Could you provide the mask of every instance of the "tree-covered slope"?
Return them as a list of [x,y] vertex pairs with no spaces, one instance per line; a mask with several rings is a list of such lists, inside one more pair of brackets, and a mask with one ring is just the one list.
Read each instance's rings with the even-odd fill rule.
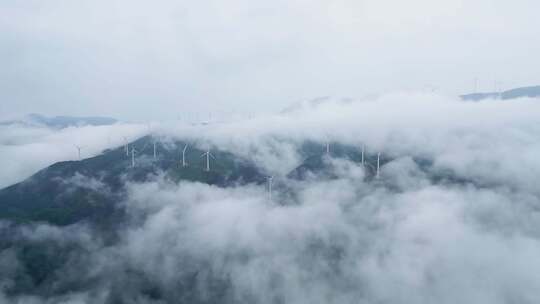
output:
[[[176,183],[181,180],[194,181],[221,186],[226,186],[239,183],[263,183],[264,175],[252,163],[226,152],[210,150],[213,156],[210,160],[210,170],[206,172],[206,158],[200,155],[206,152],[194,146],[189,146],[185,153],[186,167],[181,164],[181,152],[186,143],[182,142],[164,143],[148,136],[129,144],[127,153],[124,147],[106,151],[98,156],[78,161],[60,162],[44,169],[22,182],[0,190],[0,217],[22,222],[29,221],[45,221],[56,224],[64,225],[87,219],[97,222],[105,222],[118,211],[116,203],[124,198],[125,184],[129,182],[143,182],[160,173]],[[154,141],[156,141],[156,158],[154,158]],[[135,149],[135,158],[130,154]]]

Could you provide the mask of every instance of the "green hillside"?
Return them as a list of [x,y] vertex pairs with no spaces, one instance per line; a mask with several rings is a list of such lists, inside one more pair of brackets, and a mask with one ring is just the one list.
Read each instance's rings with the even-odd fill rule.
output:
[[[197,182],[224,187],[246,184],[255,184],[262,185],[266,183],[266,174],[252,162],[229,152],[214,149],[210,150],[213,156],[210,160],[210,170],[206,171],[206,160],[205,151],[192,143],[180,141],[173,142],[161,141],[150,136],[145,136],[129,144],[127,154],[124,146],[105,151],[98,156],[78,161],[60,162],[44,169],[22,182],[0,190],[0,219],[8,219],[17,223],[43,221],[58,225],[67,225],[82,221],[86,221],[105,228],[121,222],[124,214],[120,203],[126,198],[126,183],[149,181],[159,175],[174,183],[185,181]],[[338,178],[332,170],[331,159],[345,159],[360,165],[362,157],[361,147],[330,143],[330,153],[326,154],[326,144],[309,141],[299,144],[298,153],[304,160],[285,176],[274,180],[275,195],[291,193],[286,179],[301,180],[311,177],[330,179]],[[365,152],[364,156],[366,177],[368,181],[374,178],[376,172],[377,154]],[[182,151],[187,143],[185,167],[182,162]],[[382,156],[380,162],[382,167],[390,160]],[[154,158],[154,141],[156,145],[156,157]],[[135,149],[135,158],[130,154]]]
[[125,182],[143,182],[161,173],[175,183],[181,180],[194,181],[220,186],[226,186],[234,184],[263,183],[265,176],[250,162],[223,151],[210,151],[215,158],[210,159],[210,171],[206,171],[206,158],[201,156],[204,151],[192,146],[186,150],[187,167],[181,164],[181,149],[186,143],[182,142],[168,143],[156,143],[157,158],[153,159],[153,138],[148,136],[129,144],[129,152],[133,147],[137,151],[133,168],[131,153],[126,154],[124,147],[106,151],[99,156],[79,161],[60,162],[40,171],[25,181],[0,190],[0,218],[7,218],[17,222],[44,221],[60,225],[67,225],[84,219],[106,225],[109,220],[121,215],[121,211],[117,207],[117,203],[125,197]]

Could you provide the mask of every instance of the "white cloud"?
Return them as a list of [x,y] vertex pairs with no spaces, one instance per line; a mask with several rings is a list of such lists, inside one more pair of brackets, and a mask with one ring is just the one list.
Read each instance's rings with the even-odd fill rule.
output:
[[[274,202],[269,202],[263,184],[223,188],[188,182],[174,184],[158,176],[155,181],[128,185],[128,197],[122,203],[131,221],[117,226],[117,243],[105,244],[100,233],[80,225],[64,228],[37,225],[21,228],[2,225],[0,231],[21,241],[57,243],[67,248],[83,248],[73,252],[56,284],[70,286],[76,282],[85,286],[71,296],[82,303],[104,302],[114,298],[149,300],[146,287],[154,286],[165,303],[190,295],[192,301],[217,297],[223,302],[352,303],[434,303],[537,303],[540,277],[534,270],[539,267],[540,241],[540,194],[535,184],[540,172],[538,135],[540,130],[540,105],[537,99],[497,100],[469,104],[440,94],[405,93],[383,95],[371,100],[343,102],[329,101],[301,111],[249,120],[196,126],[176,122],[154,123],[153,132],[166,140],[189,139],[253,159],[268,171],[276,174],[276,184],[286,185],[292,196],[274,194]],[[284,175],[302,160],[294,149],[305,140],[328,141],[357,145],[366,144],[369,153],[380,151],[389,162],[383,166],[381,180],[373,182],[364,181],[362,167],[345,160],[328,160],[336,179],[315,178],[302,181],[287,180]],[[86,127],[57,131],[4,129],[3,149],[12,145],[18,160],[27,165],[22,153],[37,141],[43,150],[58,158],[63,156],[57,150],[75,139],[84,139],[96,149],[106,146],[107,132],[117,137],[115,144],[122,144],[122,135],[142,135],[148,128],[140,125],[118,125],[110,127]],[[435,170],[449,170],[471,183],[437,183],[413,161],[413,157],[432,159]],[[59,302],[72,299],[38,294],[32,301]],[[5,252],[0,257],[0,265],[17,265],[12,254]],[[2,282],[9,285],[14,275],[12,269]],[[5,299],[16,301],[16,297],[4,295]]]
[[5,48],[0,59],[4,68],[0,77],[4,84],[0,97],[3,101],[1,113],[19,113],[29,110],[51,114],[96,114],[143,119],[150,118],[172,118],[187,112],[229,111],[262,112],[275,111],[294,101],[328,95],[359,97],[369,93],[422,88],[430,84],[453,94],[473,91],[473,78],[480,78],[480,90],[492,90],[494,81],[502,81],[504,88],[540,83],[533,65],[539,27],[534,14],[537,3],[529,0],[436,1],[418,0],[410,1],[340,0],[331,2],[298,0],[269,2],[240,0],[225,3],[218,1],[163,1],[159,3],[120,0],[110,1],[98,0],[66,4],[62,1],[3,2],[0,25],[3,29],[0,41]]
[[117,147],[124,144],[124,137],[133,140],[147,132],[147,127],[143,125],[129,124],[118,124],[109,126],[100,126],[72,127],[60,130],[37,127],[29,127],[17,125],[0,126],[0,165],[2,169],[0,176],[0,189],[23,180],[42,169],[57,162],[78,159],[78,152],[74,145],[82,146],[81,157],[86,158],[96,156],[106,149]]

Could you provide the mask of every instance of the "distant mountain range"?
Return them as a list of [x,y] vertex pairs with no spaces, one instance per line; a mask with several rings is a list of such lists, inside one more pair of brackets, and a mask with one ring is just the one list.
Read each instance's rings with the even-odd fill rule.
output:
[[540,97],[540,86],[531,86],[529,87],[522,87],[509,90],[501,92],[492,92],[476,93],[461,95],[460,98],[467,101],[478,101],[486,99],[500,99],[504,100],[520,98],[527,98],[525,97],[531,98]]
[[[253,162],[227,151],[213,150],[212,152],[216,159],[211,159],[211,171],[205,171],[205,162],[201,155],[205,151],[191,143],[186,153],[187,166],[181,166],[181,150],[188,143],[182,141],[163,143],[149,135],[128,144],[127,154],[124,146],[105,151],[100,155],[79,161],[67,161],[57,163],[40,171],[25,181],[0,190],[0,219],[7,219],[17,222],[43,221],[58,225],[65,225],[83,221],[89,221],[103,226],[116,221],[123,215],[117,203],[126,197],[126,184],[148,181],[160,174],[172,182],[191,181],[226,187],[243,184],[262,184],[266,182],[267,173]],[[304,142],[298,146],[297,151],[304,160],[281,179],[287,180],[303,180],[315,177],[334,178],[329,160],[322,143]],[[115,119],[98,117],[69,117],[61,116],[49,118],[32,113],[29,117],[32,122],[56,128],[62,128],[75,125],[103,125],[115,123]],[[462,95],[463,100],[474,101],[490,98],[510,99],[524,97],[540,97],[540,86],[509,90],[501,93],[482,93]],[[428,159],[414,160],[434,182],[447,181],[454,183],[473,182],[464,180],[450,172],[440,172],[434,168]],[[331,159],[346,159],[357,164],[361,163],[361,155],[358,147],[335,143],[332,147]],[[365,167],[368,181],[375,176],[374,155],[365,155],[369,163]],[[317,106],[330,100],[327,98],[321,98],[302,105],[307,107]],[[280,182],[278,177],[275,189],[285,193],[289,192],[285,182]],[[132,158],[130,150],[134,147],[137,152],[135,159],[136,165],[132,168]],[[154,141],[158,152],[155,160],[153,154]],[[381,160],[381,166],[392,160],[385,158]],[[340,99],[341,103],[352,102],[348,99]],[[295,111],[300,108],[293,107],[287,111]]]
[[[207,172],[205,158],[200,155],[205,152],[196,146],[190,145],[186,151],[187,166],[183,167],[181,161],[182,149],[187,143],[182,141],[171,143],[156,142],[157,155],[154,160],[153,152],[154,138],[150,136],[145,136],[129,144],[129,152],[133,147],[138,151],[135,158],[136,164],[133,168],[131,152],[126,153],[124,146],[104,151],[101,155],[79,161],[68,161],[56,163],[44,169],[22,182],[0,190],[0,219],[7,219],[20,223],[36,221],[43,221],[58,225],[66,225],[82,221],[89,221],[100,226],[121,222],[122,211],[118,203],[126,197],[126,184],[149,181],[159,174],[168,180],[175,183],[182,181],[200,182],[221,187],[227,187],[245,184],[266,184],[267,173],[254,163],[229,152],[212,149],[215,159],[210,159],[212,169]],[[305,160],[283,178],[293,180],[301,180],[318,176],[332,179],[323,144],[307,142],[299,147],[299,153]],[[332,157],[348,159],[358,164],[361,160],[361,154],[358,147],[335,144],[332,147]],[[276,178],[275,190],[287,193],[286,185]],[[375,166],[371,165],[367,167],[368,179],[373,179]],[[375,155],[364,155],[371,160],[372,165]],[[381,165],[385,164],[389,160],[383,159]]]
[[[520,98],[531,98],[540,97],[540,86],[531,86],[529,87],[522,87],[500,92],[489,92],[465,94],[458,97],[465,101],[478,101],[486,99],[500,99],[504,100]],[[359,100],[351,98],[338,98],[327,96],[306,100],[298,102],[281,110],[279,113],[282,114],[298,113],[307,110],[312,110],[327,104],[347,104],[364,100],[372,100],[377,98],[377,96],[368,96]]]
[[[70,224],[84,219],[104,224],[112,217],[116,218],[117,202],[121,201],[125,194],[125,184],[132,182],[143,182],[160,173],[165,174],[166,178],[175,182],[182,180],[195,181],[221,186],[225,186],[237,183],[264,182],[264,176],[254,165],[229,153],[221,151],[211,151],[217,161],[212,160],[210,172],[204,170],[206,165],[201,155],[204,151],[190,146],[186,153],[187,167],[181,167],[178,150],[162,143],[156,143],[157,158],[153,159],[153,150],[154,138],[146,136],[129,144],[127,154],[124,146],[104,151],[101,155],[79,161],[68,161],[56,163],[44,169],[22,182],[0,190],[0,218],[7,218],[17,222],[44,221],[60,225]],[[136,165],[132,167],[131,148],[136,149]],[[185,142],[177,142],[173,147],[184,147]]]
[[[182,151],[187,142],[181,141],[164,143],[151,136],[146,136],[128,144],[128,153],[124,146],[104,151],[101,155],[83,160],[60,162],[42,170],[24,181],[0,190],[0,219],[8,219],[15,223],[46,222],[57,225],[67,225],[83,221],[102,228],[123,223],[124,211],[121,202],[127,198],[127,184],[151,181],[158,175],[173,183],[185,181],[198,182],[221,187],[231,187],[248,184],[266,185],[268,174],[254,162],[229,152],[216,149],[210,150],[215,158],[210,159],[210,171],[206,171],[206,159],[200,155],[206,151],[190,143],[186,151],[187,166],[182,165]],[[295,192],[289,185],[302,181],[317,179],[337,179],[332,162],[346,160],[361,166],[362,158],[361,149],[357,146],[335,143],[331,143],[331,153],[327,155],[324,144],[307,141],[297,146],[297,152],[302,159],[299,165],[283,176],[274,178],[275,196],[290,204],[295,202]],[[457,176],[452,172],[442,172],[434,166],[431,160],[413,158],[415,162],[434,183],[473,183]],[[365,181],[384,182],[375,180],[377,158],[375,154],[365,153],[364,158]],[[380,160],[381,168],[393,159],[384,155]],[[137,151],[133,168],[131,151],[133,147]],[[156,142],[156,159],[153,153],[154,142]],[[392,188],[391,183],[384,186]]]
[[60,129],[69,127],[84,126],[94,126],[109,125],[114,124],[118,122],[116,119],[107,117],[85,117],[63,116],[57,116],[51,117],[33,113],[26,116],[20,119],[15,120],[3,121],[0,122],[0,125],[10,125],[15,124],[29,126],[45,126],[51,128]]

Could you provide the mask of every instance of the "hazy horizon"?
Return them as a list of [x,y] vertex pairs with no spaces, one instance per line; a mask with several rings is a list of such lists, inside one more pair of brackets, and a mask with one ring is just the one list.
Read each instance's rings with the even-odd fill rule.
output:
[[434,88],[442,94],[455,95],[474,92],[476,78],[479,92],[540,84],[536,55],[540,49],[540,23],[534,15],[540,4],[531,0],[508,1],[496,0],[467,1],[461,0],[428,1],[416,0],[406,2],[365,0],[308,1],[302,0],[265,2],[241,0],[231,2],[207,1],[200,2],[166,1],[151,4],[145,1],[103,0],[68,3],[64,1],[9,1],[2,2],[0,14],[0,66],[0,113],[11,116],[34,112],[50,115],[90,115],[111,116],[126,120],[171,119],[184,112],[234,111],[264,113],[274,112],[296,102],[323,96],[362,98],[369,95]]

